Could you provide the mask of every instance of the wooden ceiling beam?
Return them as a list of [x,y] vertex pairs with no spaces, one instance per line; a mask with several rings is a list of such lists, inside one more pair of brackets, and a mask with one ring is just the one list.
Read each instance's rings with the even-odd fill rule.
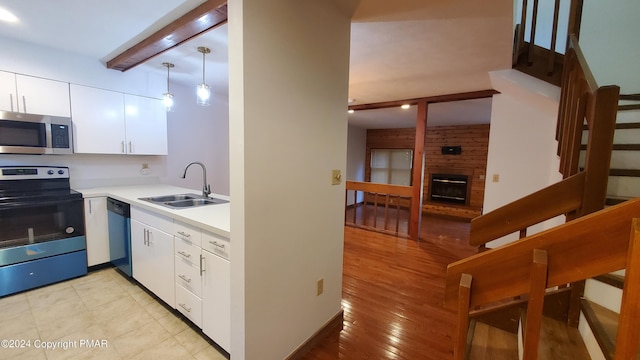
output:
[[115,57],[107,62],[107,68],[123,71],[123,72],[132,68],[203,33],[227,22],[227,7],[226,0],[208,0],[181,17]]
[[365,104],[353,105],[348,106],[348,109],[353,110],[365,110],[398,107],[404,104],[415,105],[421,102],[432,103],[457,101],[491,97],[500,92],[490,89],[492,90],[484,90],[461,93],[441,95],[419,98],[403,100],[398,100],[385,102]]

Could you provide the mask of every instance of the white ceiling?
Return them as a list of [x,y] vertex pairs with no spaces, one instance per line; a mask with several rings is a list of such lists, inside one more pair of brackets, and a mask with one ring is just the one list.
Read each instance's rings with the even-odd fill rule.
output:
[[[510,68],[513,0],[494,0],[490,2],[455,0],[362,0],[353,18],[352,31],[349,97],[355,99],[355,104],[361,104],[490,89],[488,71]],[[0,36],[61,49],[99,59],[103,63],[199,5],[206,0],[0,0],[0,7],[12,11],[21,21],[15,24],[0,23]],[[227,25],[215,29],[191,41],[148,61],[142,67],[167,74],[161,62],[173,62],[175,66],[171,71],[171,81],[191,86],[202,80],[202,55],[196,51],[198,46],[210,47],[212,52],[206,56],[206,80],[214,89],[227,88]],[[460,103],[453,107],[442,104],[432,105],[429,110],[429,125],[457,120],[469,123],[488,122],[489,100]],[[358,126],[393,127],[394,123],[405,123],[410,111],[399,112],[387,109],[363,111],[349,116],[350,122]],[[379,111],[383,114],[369,116],[378,125],[366,125],[365,113],[373,114]]]

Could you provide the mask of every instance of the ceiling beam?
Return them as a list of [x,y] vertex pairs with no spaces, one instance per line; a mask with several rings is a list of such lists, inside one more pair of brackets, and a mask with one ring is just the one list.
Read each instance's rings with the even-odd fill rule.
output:
[[206,31],[221,25],[227,22],[227,7],[226,0],[207,0],[202,4],[158,31],[148,37],[115,57],[107,62],[107,68],[123,71],[123,72],[132,68],[201,34]]
[[494,95],[500,92],[491,89],[489,90],[474,91],[470,92],[441,95],[427,97],[403,100],[398,100],[385,102],[365,104],[353,105],[348,106],[348,110],[365,110],[398,107],[405,104],[415,105],[421,102],[432,103],[458,101],[492,97]]

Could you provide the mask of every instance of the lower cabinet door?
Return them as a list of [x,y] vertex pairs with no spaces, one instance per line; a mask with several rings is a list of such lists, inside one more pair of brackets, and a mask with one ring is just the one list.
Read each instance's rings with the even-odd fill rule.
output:
[[198,327],[202,328],[202,303],[201,299],[181,286],[176,284],[176,309],[182,313],[186,317],[194,323]]
[[225,350],[230,353],[230,262],[212,253],[202,250],[203,262],[203,281],[202,298],[203,304],[202,313],[203,317],[202,322],[202,328],[203,332]]

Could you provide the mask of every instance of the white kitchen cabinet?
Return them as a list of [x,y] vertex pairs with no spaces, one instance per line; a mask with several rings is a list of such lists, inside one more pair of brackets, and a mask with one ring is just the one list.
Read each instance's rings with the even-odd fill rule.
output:
[[89,87],[71,84],[71,110],[73,122],[73,128],[74,152],[79,153],[110,154],[126,154],[125,142],[124,101],[122,93]]
[[17,100],[16,89],[15,74],[8,72],[0,71],[0,110],[7,111],[17,111],[16,98]]
[[87,266],[92,266],[110,262],[110,254],[108,230],[108,223],[107,202],[106,197],[92,197],[84,199],[85,233],[86,239],[87,261]]
[[0,98],[0,110],[65,117],[71,116],[70,108],[69,83],[53,80],[7,72],[0,73],[0,89],[1,93]]
[[127,151],[128,154],[144,155],[167,155],[168,150],[167,131],[166,109],[161,100],[146,97],[124,94],[125,108],[125,116]]
[[174,237],[170,233],[172,225],[171,219],[135,208],[131,208],[131,232],[133,277],[148,289],[173,308],[175,308],[174,252]]
[[133,95],[125,94],[118,92],[71,84],[71,109],[74,126],[74,149],[76,153],[112,154],[153,155],[167,155],[167,136],[166,111],[162,105],[161,100]]
[[228,352],[231,352],[230,347],[230,262],[227,260],[203,249],[202,253],[203,261],[202,308],[202,331],[224,349]]

